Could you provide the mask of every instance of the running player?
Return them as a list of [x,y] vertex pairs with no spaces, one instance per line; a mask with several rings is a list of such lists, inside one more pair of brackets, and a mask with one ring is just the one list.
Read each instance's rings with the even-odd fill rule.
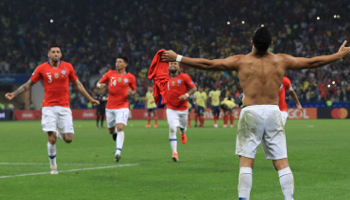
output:
[[128,96],[136,94],[136,84],[135,77],[130,73],[126,72],[125,68],[127,67],[128,63],[127,57],[119,56],[116,61],[116,70],[112,70],[106,73],[100,80],[97,84],[97,87],[101,88],[105,87],[106,83],[108,82],[109,97],[107,103],[106,109],[107,125],[109,129],[109,133],[112,134],[113,138],[116,142],[115,162],[119,162],[121,158],[121,153],[124,141],[124,128],[127,124],[129,111],[129,107]]
[[298,109],[302,112],[302,107],[295,92],[294,91],[291,85],[291,83],[290,79],[285,76],[284,75],[282,82],[279,92],[279,108],[281,112],[283,125],[285,125],[286,121],[288,117],[288,110],[287,105],[285,99],[285,91],[288,91],[289,94],[296,104]]
[[157,128],[157,111],[156,113],[157,108],[153,95],[153,87],[149,86],[148,88],[148,92],[146,93],[147,107],[147,113],[148,115],[147,120],[148,122],[146,126],[145,126],[146,128],[150,127],[151,116],[153,112],[153,115],[155,123],[154,127]]
[[163,52],[161,57],[163,62],[171,62],[175,61],[180,62],[194,68],[205,70],[237,71],[241,86],[244,92],[243,103],[246,107],[241,110],[236,143],[236,155],[240,155],[240,171],[238,188],[239,198],[249,200],[252,186],[252,172],[254,160],[258,146],[261,142],[267,159],[273,160],[273,164],[278,173],[285,200],[290,200],[294,199],[294,178],[288,162],[287,156],[286,139],[282,121],[281,113],[278,106],[279,97],[278,93],[286,70],[293,70],[310,69],[320,67],[346,57],[350,57],[350,47],[345,47],[347,41],[345,41],[337,53],[325,56],[319,56],[311,58],[295,57],[285,54],[275,54],[268,51],[269,46],[272,44],[272,37],[269,31],[266,27],[261,27],[254,32],[251,43],[253,47],[252,52],[246,55],[238,55],[223,59],[210,60],[202,58],[190,58],[179,55],[172,51]]
[[209,97],[212,107],[212,112],[214,116],[214,127],[216,128],[218,127],[217,122],[218,119],[220,114],[220,98],[221,92],[219,88],[215,85],[213,86],[213,90],[209,92]]
[[15,91],[11,93],[8,93],[4,96],[8,99],[11,100],[18,95],[28,90],[41,79],[43,83],[45,92],[42,107],[42,118],[41,122],[43,131],[48,133],[48,141],[47,145],[51,171],[51,174],[58,174],[56,160],[56,141],[57,137],[63,140],[67,143],[72,143],[74,131],[73,124],[72,113],[70,109],[69,80],[73,83],[77,91],[87,99],[94,105],[98,105],[99,101],[95,100],[88,94],[76,75],[73,66],[69,63],[61,61],[62,54],[59,45],[51,45],[48,50],[48,55],[49,61],[38,66],[33,73],[29,81],[21,86]]
[[[199,90],[194,93],[194,102],[196,110],[196,113],[199,119],[200,123],[200,127],[204,127],[204,118],[205,106],[205,102],[207,99],[207,95],[205,91],[204,93],[203,86],[199,86]],[[195,117],[195,128],[197,125],[197,120]]]
[[227,126],[228,120],[230,117],[230,127],[233,128],[234,126],[234,110],[236,106],[236,105],[233,98],[231,97],[226,97],[221,103],[221,108],[223,109],[224,115],[224,123],[223,127],[226,128]]
[[186,132],[187,128],[188,111],[187,98],[196,91],[196,87],[191,78],[187,74],[178,72],[179,66],[179,62],[170,62],[169,64],[170,78],[168,82],[167,106],[166,111],[169,128],[169,138],[170,144],[172,151],[172,157],[173,161],[178,162],[177,142],[177,138],[176,136],[178,126],[179,128],[183,145],[187,142]]
[[103,124],[105,116],[106,103],[108,99],[108,98],[105,93],[105,89],[99,89],[99,92],[95,94],[95,99],[99,101],[101,103],[97,106],[96,111],[96,116],[97,114],[96,122],[96,127],[98,130],[99,126],[99,120],[101,120],[101,128],[104,128]]

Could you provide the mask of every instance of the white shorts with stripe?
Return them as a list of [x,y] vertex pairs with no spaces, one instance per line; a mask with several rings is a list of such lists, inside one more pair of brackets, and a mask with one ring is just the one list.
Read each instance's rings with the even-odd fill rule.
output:
[[42,118],[41,122],[42,124],[42,128],[44,132],[56,132],[58,127],[61,133],[74,133],[73,122],[71,109],[67,107],[55,106],[50,106],[48,107],[43,107],[42,110]]
[[127,124],[129,112],[129,109],[127,108],[123,108],[121,109],[106,109],[106,115],[107,127],[110,128],[117,126],[115,125],[121,123],[125,125],[126,126]]

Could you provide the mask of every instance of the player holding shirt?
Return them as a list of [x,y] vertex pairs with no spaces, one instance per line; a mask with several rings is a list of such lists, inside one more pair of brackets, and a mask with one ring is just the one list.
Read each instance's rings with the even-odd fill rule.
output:
[[[118,162],[121,158],[121,153],[124,141],[124,128],[127,124],[129,109],[128,95],[134,95],[136,92],[135,78],[132,74],[128,73],[125,69],[128,65],[128,61],[127,57],[119,56],[116,61],[116,70],[112,70],[106,73],[100,80],[97,84],[97,87],[101,88],[105,87],[106,83],[108,82],[109,97],[107,102],[106,111],[107,125],[109,129],[109,133],[112,134],[113,138],[116,142],[116,146],[115,161]],[[117,128],[114,127],[117,126]]]
[[[196,113],[199,119],[201,125],[200,126],[200,127],[204,127],[204,118],[205,106],[205,102],[207,98],[207,94],[203,91],[203,87],[201,86],[199,86],[199,91],[195,92],[194,95],[194,100],[196,109]],[[197,118],[195,118],[195,126],[197,126]]]
[[41,122],[43,131],[48,133],[48,141],[47,145],[51,171],[51,174],[58,174],[56,160],[56,140],[58,136],[67,143],[71,143],[73,138],[74,131],[72,117],[72,113],[70,109],[69,84],[69,81],[73,82],[75,89],[94,105],[98,105],[99,101],[93,99],[86,91],[76,75],[73,66],[69,63],[60,60],[62,55],[59,45],[50,45],[48,52],[49,61],[42,64],[36,68],[29,81],[21,86],[15,91],[11,93],[8,93],[4,96],[8,99],[11,100],[18,95],[28,90],[41,79],[43,83],[45,91],[42,111],[42,118]]
[[214,84],[213,90],[209,92],[209,97],[211,101],[212,108],[212,112],[214,116],[214,127],[218,128],[217,121],[218,120],[220,113],[220,98],[221,92],[219,88],[215,85]]
[[153,95],[153,87],[149,86],[149,89],[147,93],[146,92],[147,105],[147,109],[148,119],[147,117],[148,122],[146,126],[146,128],[150,127],[151,115],[153,113],[155,123],[154,127],[157,128],[157,115],[156,111],[157,107],[155,103],[155,101]]
[[177,127],[179,127],[181,135],[181,140],[184,145],[187,140],[185,132],[186,132],[187,128],[186,129],[187,123],[188,111],[187,98],[196,91],[196,87],[191,78],[187,74],[178,72],[179,66],[179,62],[170,62],[169,64],[170,78],[168,82],[167,107],[166,111],[168,124],[169,124],[169,138],[170,144],[172,151],[172,157],[173,161],[177,162],[178,160],[177,143],[177,139],[176,135],[177,131]]
[[281,112],[283,125],[285,125],[286,121],[288,117],[288,112],[287,105],[285,99],[285,91],[287,91],[296,104],[298,109],[302,112],[302,107],[298,99],[296,94],[292,88],[290,79],[285,76],[284,75],[282,82],[279,92],[279,108]]

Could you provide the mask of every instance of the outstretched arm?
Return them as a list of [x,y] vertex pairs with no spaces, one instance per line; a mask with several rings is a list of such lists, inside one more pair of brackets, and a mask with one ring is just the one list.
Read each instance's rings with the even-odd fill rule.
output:
[[310,69],[320,67],[326,65],[342,58],[349,57],[350,55],[350,47],[345,47],[345,46],[347,42],[346,39],[343,44],[337,53],[330,55],[323,56],[319,56],[311,58],[295,57],[287,55],[284,55],[284,58],[287,62],[287,69],[292,70]]
[[201,58],[192,58],[186,57],[179,55],[177,55],[174,51],[170,50],[171,51],[166,51],[162,53],[161,57],[161,61],[168,62],[173,62],[177,61],[182,63],[190,67],[203,70],[207,70],[228,71],[237,71],[238,69],[238,61],[240,60],[240,56],[235,56],[229,57],[225,59],[216,59],[212,60]]
[[24,84],[22,85],[16,90],[14,92],[5,94],[5,97],[9,100],[11,100],[18,95],[21,94],[26,91],[30,89],[35,83],[33,81],[29,80]]
[[88,99],[90,103],[92,103],[95,107],[95,105],[99,105],[100,103],[99,101],[92,98],[87,92],[81,83],[77,78],[74,82],[73,80],[73,83],[77,91],[87,99]]

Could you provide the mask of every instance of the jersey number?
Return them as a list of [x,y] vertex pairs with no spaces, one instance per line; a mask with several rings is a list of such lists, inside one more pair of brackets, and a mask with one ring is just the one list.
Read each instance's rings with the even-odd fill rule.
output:
[[110,86],[116,86],[116,79],[113,80],[112,78]]
[[49,81],[48,79],[48,83],[51,83],[52,81],[52,77],[51,79],[52,76],[48,74],[48,76],[47,74]]

